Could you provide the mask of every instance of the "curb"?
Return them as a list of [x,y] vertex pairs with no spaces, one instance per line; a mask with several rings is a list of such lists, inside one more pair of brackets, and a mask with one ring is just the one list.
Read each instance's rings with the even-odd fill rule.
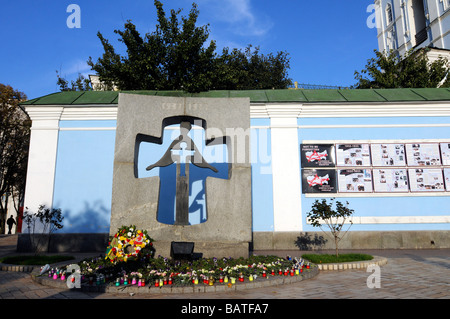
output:
[[381,266],[387,264],[387,258],[383,257],[376,256],[372,256],[374,257],[372,260],[364,261],[351,262],[339,263],[317,264],[318,267],[320,271],[327,271],[346,270],[361,269],[365,269],[370,266],[372,265],[376,265]]
[[4,271],[21,272],[32,272],[36,266],[20,265],[6,264],[0,263],[0,271]]
[[[117,287],[111,284],[95,285],[91,285],[84,283],[81,284],[81,288],[73,288],[78,291],[87,292],[116,293],[121,293],[168,294],[173,293],[177,294],[188,293],[202,293],[225,292],[250,289],[289,284],[298,282],[312,278],[319,273],[319,267],[313,267],[305,270],[302,274],[297,276],[283,276],[277,275],[272,277],[270,276],[265,279],[261,277],[256,279],[251,282],[238,282],[230,287],[226,284],[218,283],[211,286],[203,284],[184,286],[172,286],[167,285],[160,287],[149,286],[141,287],[134,285],[121,286]],[[42,285],[62,289],[69,289],[65,281],[59,279],[55,280],[51,279],[46,276],[39,276],[39,269],[35,269],[31,275],[33,281]]]

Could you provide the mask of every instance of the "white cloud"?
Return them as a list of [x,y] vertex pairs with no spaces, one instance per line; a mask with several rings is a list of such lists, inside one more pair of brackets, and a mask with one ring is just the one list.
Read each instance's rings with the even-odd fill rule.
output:
[[212,0],[201,0],[199,4],[200,13],[202,9],[207,7],[208,11],[212,14],[215,20],[228,24],[228,28],[235,34],[243,36],[264,36],[272,28],[273,23],[268,16],[257,14],[251,4],[251,0],[224,0],[220,1]]
[[86,77],[89,73],[93,72],[90,67],[86,62],[87,61],[76,59],[78,60],[72,61],[70,62],[66,68],[63,64],[60,69],[61,70],[57,70],[62,74],[63,78],[65,76],[71,77],[70,76],[74,75],[78,75],[78,73],[79,73]]

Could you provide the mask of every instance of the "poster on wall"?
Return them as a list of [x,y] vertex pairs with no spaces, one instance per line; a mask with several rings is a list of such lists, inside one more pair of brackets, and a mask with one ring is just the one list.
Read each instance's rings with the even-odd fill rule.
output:
[[428,143],[422,144],[415,143],[411,144],[406,144],[406,152],[407,156],[408,166],[430,166],[441,165],[440,153],[439,148],[439,144]]
[[302,169],[302,193],[337,193],[336,182],[336,171],[329,169]]
[[413,168],[415,169],[409,169],[410,188],[412,192],[423,192],[444,191],[444,183],[442,171],[441,169]]
[[450,168],[444,168],[444,178],[447,192],[448,191],[450,191]]
[[373,166],[406,166],[406,157],[404,144],[371,144],[371,154],[372,162]]
[[302,167],[334,167],[336,162],[335,157],[335,149],[334,144],[300,144],[301,162]]
[[373,183],[375,192],[408,192],[409,188],[407,170],[405,169],[397,169],[383,168],[381,169],[373,169]]
[[370,169],[340,169],[338,175],[338,186],[339,192],[354,192],[365,193],[373,191],[372,182],[372,174]]
[[337,166],[370,166],[371,162],[370,155],[370,148],[369,144],[336,144],[336,154]]
[[440,143],[441,154],[442,158],[442,165],[450,165],[450,143]]

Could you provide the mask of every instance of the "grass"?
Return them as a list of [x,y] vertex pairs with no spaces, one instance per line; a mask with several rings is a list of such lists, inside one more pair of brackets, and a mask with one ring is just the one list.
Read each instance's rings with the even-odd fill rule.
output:
[[361,261],[372,260],[373,256],[367,254],[353,253],[350,253],[346,254],[340,254],[337,258],[335,254],[303,254],[302,257],[303,258],[310,261],[311,262],[316,264],[327,263],[333,263],[348,262]]
[[42,265],[56,263],[76,259],[72,256],[56,255],[51,256],[31,255],[21,255],[19,256],[11,256],[0,258],[0,262],[8,264],[21,265]]

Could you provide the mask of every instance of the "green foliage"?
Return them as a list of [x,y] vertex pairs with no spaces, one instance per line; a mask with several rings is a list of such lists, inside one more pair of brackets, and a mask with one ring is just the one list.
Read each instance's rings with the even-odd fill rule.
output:
[[359,89],[372,88],[376,89],[383,88],[425,88],[450,87],[450,79],[449,75],[450,69],[448,61],[442,57],[431,63],[426,56],[427,49],[417,51],[409,51],[404,57],[400,57],[393,51],[386,53],[375,50],[375,57],[368,60],[364,70],[360,72],[355,71],[355,78],[358,82],[354,87]]
[[81,74],[79,72],[77,79],[74,81],[72,80],[69,87],[69,81],[64,78],[62,78],[56,71],[57,75],[57,85],[59,85],[61,91],[91,91],[92,89],[90,85],[90,80],[86,78]]
[[311,262],[316,264],[331,263],[350,262],[359,261],[372,260],[373,256],[366,254],[352,253],[348,253],[350,254],[340,254],[339,256],[327,254],[303,254],[302,257],[303,258],[310,261]]
[[[347,201],[345,205],[338,201],[334,204],[334,198],[332,198],[329,204],[326,199],[318,200],[315,201],[310,212],[307,213],[307,218],[313,227],[318,227],[323,230],[323,225],[325,225],[331,233],[334,240],[335,241],[336,257],[338,256],[338,244],[341,239],[345,236],[346,232],[350,229],[352,222],[349,218],[354,213],[353,209],[348,208],[349,203]],[[350,223],[349,227],[347,228],[342,236],[341,235],[344,226],[347,221]]]
[[126,56],[119,55],[113,46],[99,31],[98,35],[105,52],[95,63],[91,56],[87,63],[99,75],[100,79],[106,86],[111,88],[115,86],[122,90],[183,90],[189,92],[229,89],[250,89],[287,88],[293,82],[286,77],[289,66],[288,53],[280,52],[276,54],[261,55],[258,48],[252,51],[252,46],[248,46],[244,51],[235,49],[230,52],[228,48],[224,49],[221,55],[216,54],[216,41],[207,42],[209,37],[209,30],[208,25],[200,27],[196,26],[199,11],[195,2],[187,17],[178,18],[181,10],[171,10],[169,18],[166,14],[160,1],[154,1],[157,12],[157,20],[156,31],[142,36],[131,21],[126,21],[124,30],[114,30],[120,36],[119,41],[126,46]]
[[19,103],[27,99],[25,94],[9,86],[0,83],[0,198],[6,198],[0,202],[0,223],[2,226],[2,231],[5,224],[8,201],[11,196],[13,199],[14,208],[18,211],[24,195],[26,174],[28,158],[28,152],[30,136],[30,130],[31,122],[27,114],[20,108]]
[[253,51],[250,44],[244,51],[236,49],[229,51],[229,48],[224,48],[222,54],[216,58],[215,63],[214,81],[212,88],[220,90],[240,90],[263,89],[284,89],[292,85],[292,81],[288,78],[287,69],[289,69],[289,58],[287,52],[279,52],[275,55],[271,53],[267,55],[260,54],[260,48],[256,47]]

